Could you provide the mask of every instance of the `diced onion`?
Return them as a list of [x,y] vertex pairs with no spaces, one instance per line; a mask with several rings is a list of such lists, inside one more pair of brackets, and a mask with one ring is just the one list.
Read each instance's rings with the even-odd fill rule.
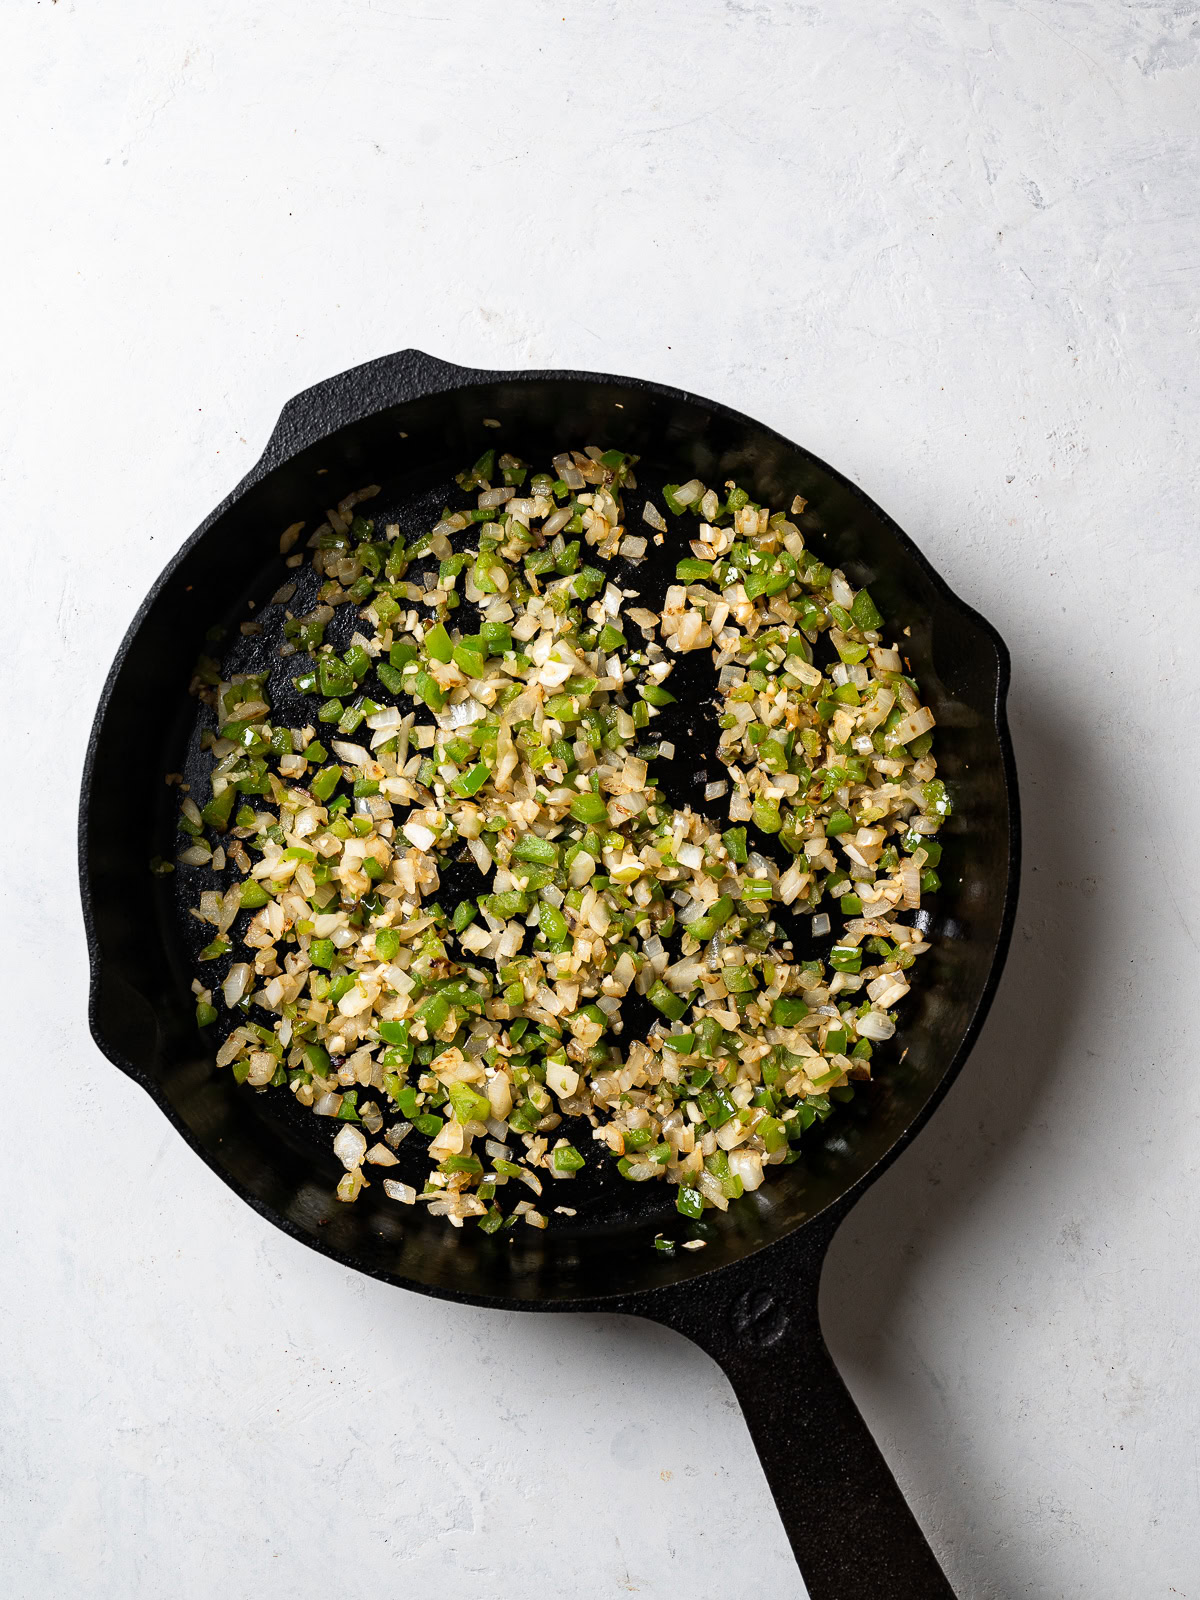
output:
[[[839,540],[808,557],[802,531],[719,470],[664,491],[677,518],[679,572],[664,587],[627,588],[633,568],[669,530],[654,497],[630,507],[635,457],[591,443],[555,455],[551,477],[507,451],[489,451],[456,478],[462,499],[410,535],[403,565],[396,522],[364,529],[355,508],[379,486],[344,494],[306,540],[313,571],[289,577],[253,620],[234,620],[233,642],[288,624],[242,672],[203,660],[191,686],[208,710],[198,786],[178,775],[178,866],[205,875],[194,911],[204,947],[193,986],[199,1027],[219,1026],[216,1063],[258,1094],[285,1080],[294,1102],[334,1121],[338,1201],[353,1204],[417,1124],[430,1170],[414,1184],[382,1177],[384,1196],[460,1226],[551,1225],[534,1203],[547,1182],[614,1154],[629,1181],[684,1185],[688,1216],[757,1189],[790,1149],[771,1129],[777,1115],[796,1133],[806,1100],[847,1084],[869,1094],[872,1065],[847,1040],[889,1041],[933,924],[920,889],[951,805],[927,737],[936,722],[870,599],[837,566]],[[276,655],[307,701],[306,724],[288,730],[277,708]],[[652,1026],[630,1025],[629,994],[653,1008]],[[297,594],[323,597],[305,616],[281,615]],[[293,523],[280,542],[292,573],[305,557],[287,555],[304,527]],[[823,944],[811,953],[781,909]],[[707,743],[710,694],[719,726]]]

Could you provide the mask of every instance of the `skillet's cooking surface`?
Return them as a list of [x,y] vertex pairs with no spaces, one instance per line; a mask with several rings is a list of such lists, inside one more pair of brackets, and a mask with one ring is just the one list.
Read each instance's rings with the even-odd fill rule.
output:
[[[393,404],[375,390],[368,410],[323,386],[318,407],[292,404],[263,463],[160,580],[110,681],[91,750],[84,847],[97,975],[93,1022],[109,1053],[148,1085],[183,1133],[248,1200],[304,1240],[378,1276],[457,1298],[565,1305],[668,1283],[719,1267],[782,1236],[829,1205],[878,1164],[928,1106],[959,1059],[991,992],[996,956],[1006,937],[1012,867],[1009,757],[997,709],[1007,670],[1002,648],[985,623],[952,597],[898,530],[854,488],[798,447],[718,406],[627,381],[568,376],[483,378],[429,363],[439,384],[393,372]],[[938,767],[955,792],[956,814],[943,832],[943,891],[930,908],[933,943],[893,1044],[878,1055],[876,1080],[805,1138],[803,1161],[772,1172],[761,1190],[697,1225],[678,1217],[667,1185],[628,1185],[598,1152],[576,1180],[548,1184],[544,1204],[576,1207],[544,1234],[523,1227],[494,1239],[387,1201],[378,1182],[351,1207],[336,1203],[330,1123],[297,1106],[285,1090],[257,1095],[216,1070],[192,1022],[192,957],[206,937],[186,911],[212,879],[198,868],[153,880],[144,867],[150,853],[174,856],[174,796],[161,775],[184,769],[203,805],[208,758],[199,756],[197,704],[185,695],[191,667],[213,622],[231,627],[225,672],[272,669],[270,700],[288,722],[302,717],[288,662],[277,659],[284,609],[266,602],[292,576],[277,550],[279,532],[296,519],[315,527],[329,504],[371,481],[383,489],[364,511],[409,532],[429,528],[446,502],[459,503],[452,475],[486,448],[508,449],[541,468],[557,450],[589,444],[638,453],[638,490],[626,496],[627,526],[637,529],[644,494],[694,475],[716,485],[733,476],[757,498],[785,510],[799,492],[810,504],[799,520],[807,539],[856,583],[868,583],[888,623],[911,630],[903,645],[938,721]],[[655,726],[676,744],[675,761],[654,764],[670,801],[703,807],[703,774],[717,778],[710,656],[700,651],[679,661],[670,683],[679,700]],[[673,519],[666,543],[638,566],[612,562],[614,579],[656,610],[691,522]],[[154,798],[154,837],[132,831],[120,815],[131,791]],[[651,1248],[655,1233],[706,1237],[706,1250],[667,1257]],[[443,904],[479,892],[473,868],[443,883]],[[328,635],[337,643],[354,628],[353,607],[342,608]],[[410,1179],[425,1167],[414,1138],[407,1172]],[[253,617],[264,633],[242,638],[236,625]],[[795,922],[788,929],[802,951],[806,930]],[[625,1038],[636,1037],[637,1012],[629,1014]],[[303,587],[287,605],[307,609]]]

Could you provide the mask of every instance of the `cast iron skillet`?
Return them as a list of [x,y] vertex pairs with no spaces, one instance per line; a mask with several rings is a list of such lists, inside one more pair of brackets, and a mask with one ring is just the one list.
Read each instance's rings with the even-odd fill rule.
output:
[[[736,1390],[812,1600],[928,1600],[953,1593],[827,1353],[817,1318],[818,1281],[827,1246],[853,1202],[922,1126],[967,1056],[994,994],[1012,929],[1018,870],[1017,788],[1004,707],[1010,664],[997,632],[951,592],[898,527],[856,487],[802,448],[726,407],[658,384],[579,372],[473,372],[409,350],[359,367],[308,390],[286,405],[260,463],[177,553],[137,613],[104,687],[86,759],[80,826],[81,885],[91,964],[90,1025],[102,1052],[146,1089],[191,1147],[253,1208],[293,1237],[353,1268],[419,1292],[505,1310],[600,1310],[645,1316],[681,1331],[716,1358]],[[384,488],[371,513],[423,529],[436,517],[454,472],[492,443],[539,462],[566,447],[618,447],[639,453],[642,482],[735,479],[761,501],[784,507],[803,494],[805,537],[872,592],[888,620],[910,630],[904,647],[939,721],[939,764],[955,795],[932,922],[934,941],[891,1053],[872,1086],[807,1137],[806,1156],[728,1212],[684,1225],[663,1185],[629,1186],[606,1169],[582,1187],[559,1185],[578,1217],[490,1238],[386,1201],[377,1183],[352,1207],[330,1201],[336,1173],[326,1123],[294,1112],[290,1096],[239,1089],[195,1028],[190,990],[196,926],[179,909],[200,887],[146,871],[152,852],[173,856],[175,800],[163,772],[196,768],[196,706],[185,690],[207,630],[219,619],[244,620],[254,598],[266,632],[233,643],[235,667],[273,659],[282,609],[263,605],[285,576],[277,536],[293,520],[322,521],[324,507],[372,480]],[[697,798],[711,723],[697,678],[676,710],[672,798]],[[673,570],[678,544],[621,579],[651,596]],[[706,1237],[707,1248],[667,1255],[651,1247],[656,1232],[682,1239],[685,1227]]]

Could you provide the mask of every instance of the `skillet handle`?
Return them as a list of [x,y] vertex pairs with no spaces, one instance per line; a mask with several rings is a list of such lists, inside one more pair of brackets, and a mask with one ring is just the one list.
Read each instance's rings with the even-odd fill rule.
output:
[[820,1329],[817,1306],[820,1272],[840,1215],[828,1226],[819,1218],[779,1245],[716,1272],[660,1292],[640,1311],[694,1341],[720,1364],[737,1396],[811,1600],[955,1600],[954,1593],[829,1354]]
[[261,458],[250,477],[257,480],[310,445],[347,426],[394,405],[505,375],[454,365],[416,350],[403,350],[368,362],[330,377],[299,393],[285,404]]

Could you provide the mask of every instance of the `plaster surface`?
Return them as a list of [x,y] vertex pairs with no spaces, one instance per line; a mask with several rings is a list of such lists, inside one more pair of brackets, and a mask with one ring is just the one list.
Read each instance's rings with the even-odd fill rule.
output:
[[90,1042],[74,854],[77,778],[96,695],[137,601],[175,548],[257,457],[285,398],[324,375],[405,345],[482,367],[560,366],[642,374],[722,399],[798,439],[863,484],[1008,640],[1027,843],[1023,895],[1008,973],[983,1038],[943,1108],[844,1226],[825,1276],[823,1314],[834,1354],[960,1594],[986,1600],[1156,1600],[1200,1594],[1197,1474],[1197,904],[1191,855],[1197,734],[1197,327],[1200,11],[1186,0],[671,1],[554,6],[539,0],[287,0],[23,4],[4,7],[0,439],[9,643],[3,659],[6,1120],[0,1309],[0,1589],[12,1599],[400,1594],[428,1600],[804,1594],[731,1391],[707,1359],[673,1335],[613,1318],[537,1319],[438,1305],[347,1273],[286,1239],[233,1198]]

